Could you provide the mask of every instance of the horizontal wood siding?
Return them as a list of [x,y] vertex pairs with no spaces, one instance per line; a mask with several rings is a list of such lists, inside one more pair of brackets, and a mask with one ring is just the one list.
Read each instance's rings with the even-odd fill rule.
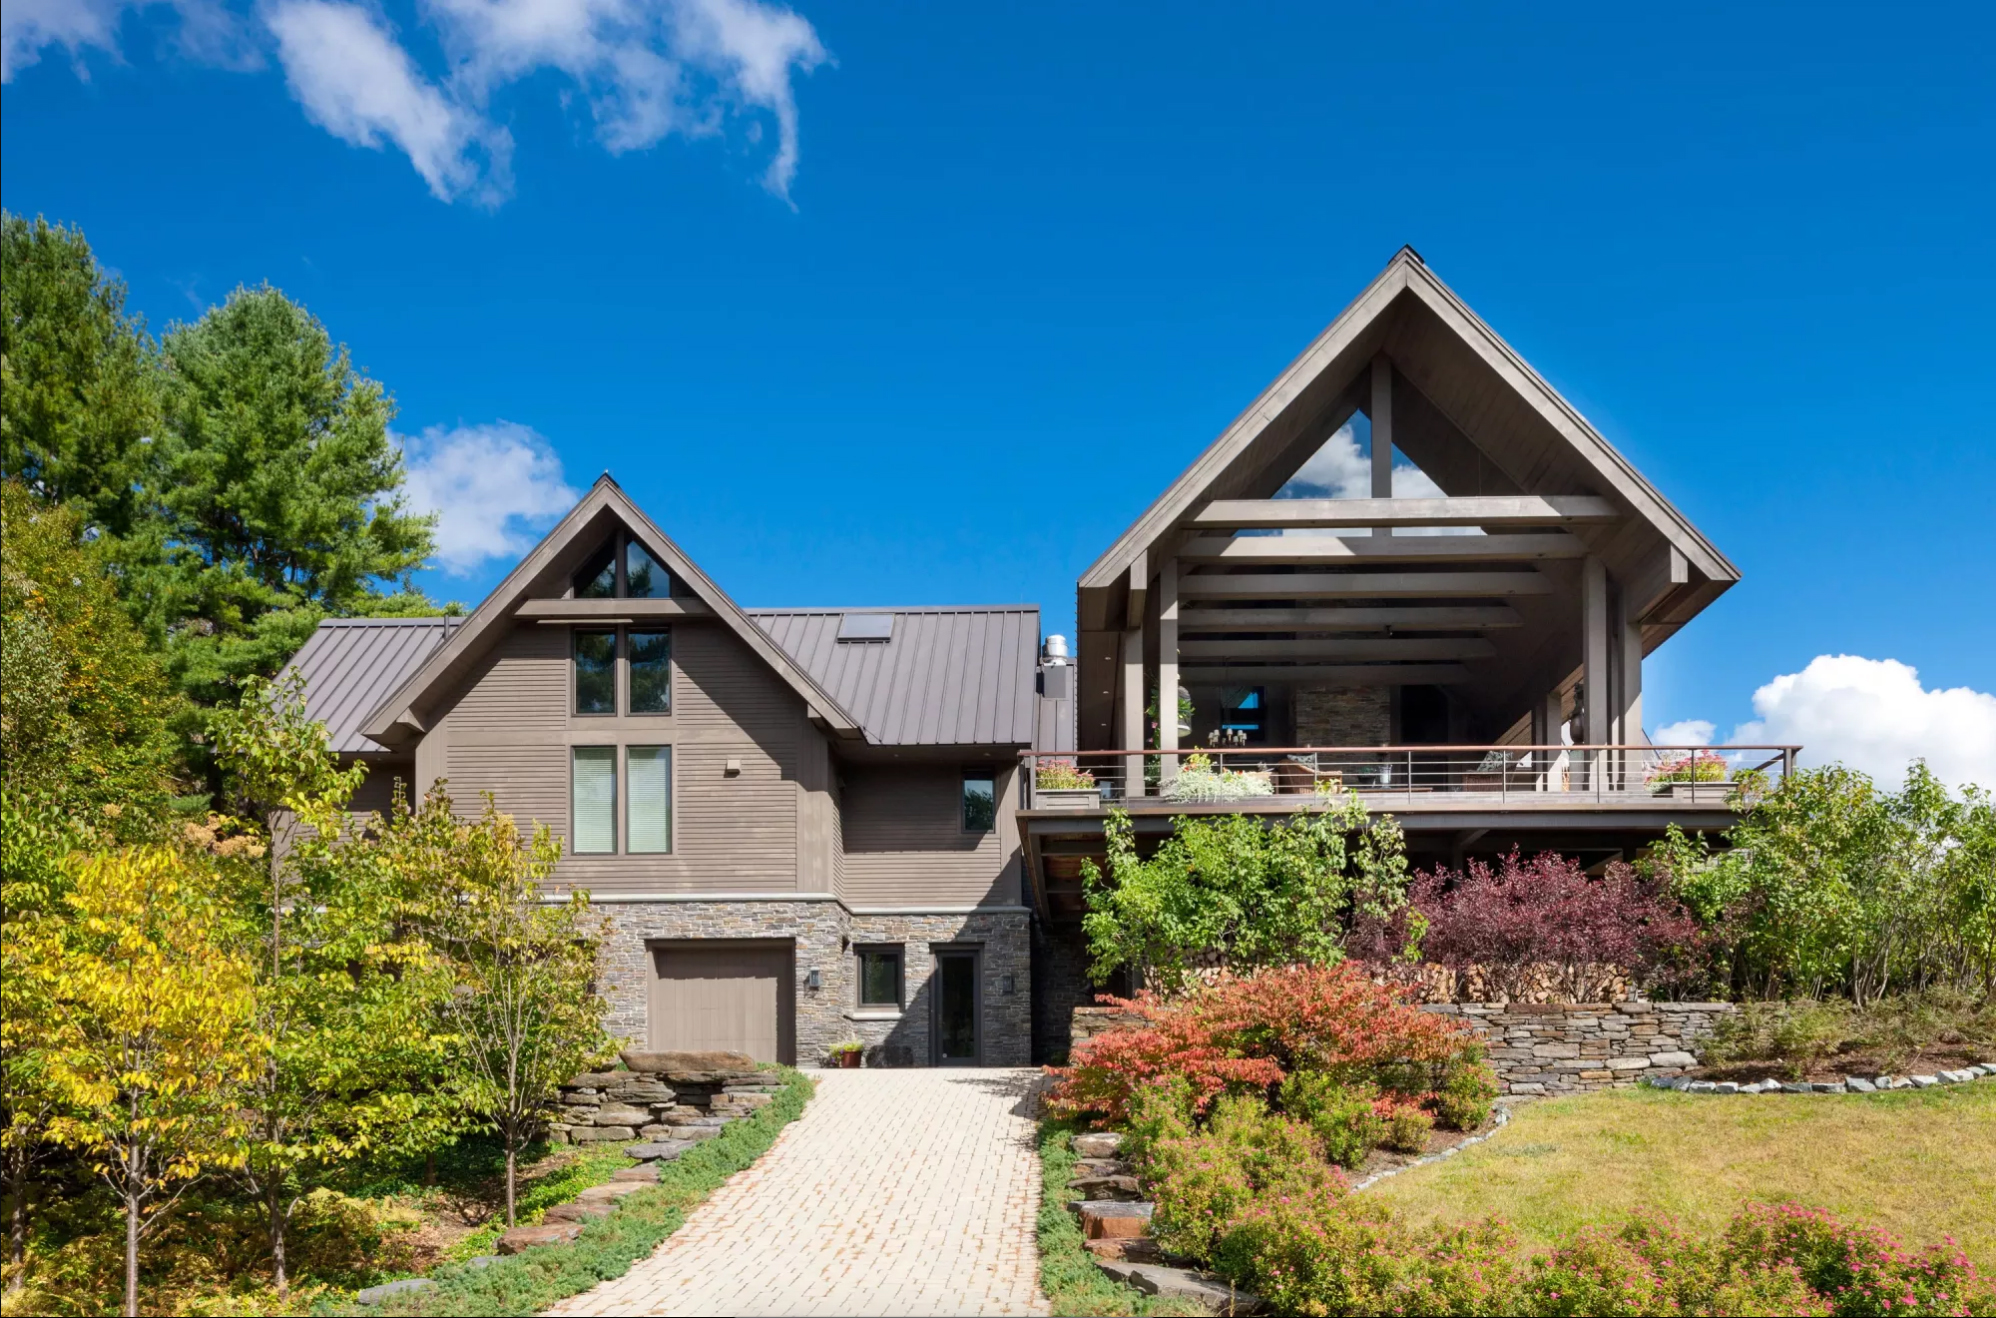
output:
[[[506,637],[449,708],[434,736],[444,741],[451,792],[460,813],[476,813],[485,790],[522,823],[545,822],[569,847],[570,748],[580,745],[668,745],[673,747],[673,852],[668,855],[565,855],[556,880],[602,892],[793,892],[800,888],[799,782],[824,776],[822,734],[808,722],[804,704],[757,656],[716,622],[674,621],[672,711],[669,715],[578,717],[570,713],[569,628],[522,624]],[[830,878],[831,857],[820,854],[807,868],[811,891],[824,891]],[[806,828],[801,836],[828,852],[830,830]],[[620,806],[628,803],[620,762]],[[620,807],[619,844],[627,842]]]
[[961,770],[955,766],[848,766],[843,773],[844,896],[849,905],[892,907],[1011,905],[1019,901],[1019,861],[1011,795],[1016,789],[1009,771],[1000,774],[998,785],[999,817],[995,832],[968,835],[960,829]]

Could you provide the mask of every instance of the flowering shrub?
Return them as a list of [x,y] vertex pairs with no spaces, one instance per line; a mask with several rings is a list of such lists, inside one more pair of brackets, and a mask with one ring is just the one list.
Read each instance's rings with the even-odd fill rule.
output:
[[1750,1316],[1828,1315],[1832,1310],[1807,1284],[1793,1264],[1766,1264],[1728,1259],[1711,1241],[1686,1236],[1662,1220],[1636,1218],[1614,1233],[1590,1228],[1544,1257],[1536,1258],[1518,1296],[1516,1312],[1537,1315],[1601,1315],[1718,1314]]
[[1320,1142],[1327,1160],[1346,1168],[1357,1167],[1386,1135],[1386,1124],[1374,1106],[1379,1097],[1377,1088],[1366,1081],[1341,1082],[1319,1072],[1298,1072],[1284,1081],[1279,1096],[1283,1112],[1307,1125]]
[[1149,994],[1111,1002],[1143,1019],[1143,1027],[1103,1033],[1077,1047],[1070,1067],[1051,1070],[1058,1080],[1047,1101],[1054,1112],[1120,1123],[1128,1118],[1132,1095],[1143,1085],[1174,1074],[1187,1080],[1195,1113],[1203,1113],[1215,1097],[1228,1091],[1265,1093],[1294,1071],[1319,1072],[1337,1082],[1372,1081],[1409,1103],[1422,1101],[1453,1067],[1480,1064],[1481,1048],[1465,1024],[1408,1006],[1393,987],[1377,985],[1351,966],[1294,966],[1203,987],[1170,1003]]
[[1096,788],[1097,783],[1093,771],[1080,768],[1072,761],[1062,760],[1041,761],[1034,776],[1037,788],[1052,790],[1083,790]]
[[1210,1257],[1221,1236],[1259,1199],[1279,1199],[1318,1194],[1341,1196],[1347,1187],[1343,1175],[1324,1161],[1322,1146],[1304,1123],[1270,1111],[1258,1097],[1228,1096],[1216,1101],[1209,1124],[1195,1135],[1160,1140],[1151,1148],[1146,1175],[1154,1202],[1153,1233],[1166,1250],[1193,1257]]
[[1914,1252],[1885,1231],[1841,1223],[1833,1214],[1792,1204],[1748,1206],[1732,1223],[1725,1238],[1728,1255],[1735,1260],[1796,1268],[1813,1292],[1826,1298],[1838,1318],[1869,1318],[1874,1315],[1962,1315],[1996,1313],[1996,1292],[1952,1240]]
[[[1588,876],[1574,859],[1546,851],[1526,861],[1515,849],[1495,868],[1472,859],[1465,874],[1444,869],[1416,872],[1408,902],[1426,926],[1420,945],[1424,959],[1464,972],[1479,967],[1490,990],[1506,998],[1525,997],[1529,979],[1551,970],[1560,991],[1570,1001],[1586,1000],[1584,991],[1610,968],[1619,968],[1644,981],[1669,973],[1699,948],[1703,937],[1698,923],[1667,890],[1665,878],[1646,878],[1630,866],[1613,863],[1599,879]],[[1356,937],[1368,952],[1396,944],[1397,931],[1361,929]]]
[[1168,799],[1183,801],[1222,801],[1274,795],[1273,785],[1267,773],[1237,771],[1215,766],[1207,756],[1195,754],[1187,756],[1165,794]]
[[1685,755],[1664,761],[1650,770],[1645,778],[1652,784],[1723,782],[1728,775],[1724,759],[1715,753],[1695,751]]

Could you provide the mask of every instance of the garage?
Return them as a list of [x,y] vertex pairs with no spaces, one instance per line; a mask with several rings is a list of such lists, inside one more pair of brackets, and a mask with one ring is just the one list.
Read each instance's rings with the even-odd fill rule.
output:
[[689,940],[652,944],[653,973],[648,1006],[648,1046],[655,1051],[725,1050],[744,1052],[760,1062],[795,1063],[794,947],[790,941]]

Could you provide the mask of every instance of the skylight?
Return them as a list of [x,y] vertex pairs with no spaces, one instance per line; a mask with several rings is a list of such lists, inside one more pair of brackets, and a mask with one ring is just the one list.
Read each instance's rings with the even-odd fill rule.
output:
[[866,642],[891,640],[894,620],[893,613],[847,613],[842,614],[836,640],[842,642]]

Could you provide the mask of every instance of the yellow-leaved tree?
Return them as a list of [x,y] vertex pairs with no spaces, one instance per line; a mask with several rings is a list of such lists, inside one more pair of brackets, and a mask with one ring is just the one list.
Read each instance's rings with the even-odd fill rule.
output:
[[201,882],[207,857],[172,847],[152,845],[73,859],[70,885],[57,915],[22,931],[18,970],[32,978],[39,1005],[46,1009],[43,1042],[47,1081],[61,1097],[64,1111],[50,1122],[52,1138],[79,1151],[121,1200],[126,1225],[124,1313],[137,1315],[139,1242],[190,1183],[230,1159],[235,1090],[251,1072],[252,973],[227,936],[226,917]]

